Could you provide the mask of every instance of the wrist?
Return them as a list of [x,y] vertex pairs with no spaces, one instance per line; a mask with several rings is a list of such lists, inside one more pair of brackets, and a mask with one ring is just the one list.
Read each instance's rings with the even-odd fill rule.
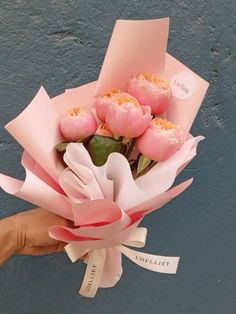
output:
[[7,217],[1,220],[0,221],[0,249],[1,247],[0,254],[0,265],[4,264],[10,257],[20,252],[24,244],[24,236],[22,230],[20,226],[18,214],[13,216]]
[[24,219],[22,219],[22,214],[24,213],[19,213],[9,217],[9,224],[11,225],[12,231],[12,237],[13,237],[15,241],[14,250],[14,254],[18,254],[24,248],[25,244],[25,232]]

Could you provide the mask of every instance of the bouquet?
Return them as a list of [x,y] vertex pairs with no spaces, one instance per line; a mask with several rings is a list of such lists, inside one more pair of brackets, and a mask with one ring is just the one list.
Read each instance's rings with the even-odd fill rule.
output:
[[87,297],[94,297],[99,287],[113,287],[122,276],[122,254],[143,268],[162,273],[175,274],[178,266],[179,257],[160,256],[144,253],[129,247],[140,248],[144,247],[148,229],[139,226],[146,215],[163,206],[184,191],[192,182],[192,178],[173,187],[176,177],[196,155],[196,146],[203,136],[193,137],[189,132],[207,89],[208,83],[166,52],[168,35],[169,18],[155,20],[135,21],[118,20],[115,26],[98,80],[79,87],[70,89],[51,99],[42,86],[27,108],[6,126],[7,131],[23,146],[22,165],[25,169],[26,175],[24,182],[19,180],[0,174],[0,186],[7,192],[51,211],[74,222],[74,228],[59,226],[52,226],[49,231],[51,237],[68,243],[64,248],[73,263],[84,255],[87,266],[80,294]]

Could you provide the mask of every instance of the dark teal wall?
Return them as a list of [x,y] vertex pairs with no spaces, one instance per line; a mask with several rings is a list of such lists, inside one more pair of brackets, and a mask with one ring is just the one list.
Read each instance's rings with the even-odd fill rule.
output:
[[[181,255],[179,270],[176,276],[163,275],[150,272],[140,268],[124,258],[124,275],[116,287],[108,290],[100,290],[96,298],[91,300],[76,296],[81,283],[84,267],[81,263],[71,264],[65,255],[61,254],[35,258],[19,256],[15,257],[0,270],[0,314],[88,314],[149,313],[172,314],[231,314],[236,312],[236,274],[235,270],[236,260],[236,219],[235,142],[236,130],[235,126],[236,112],[235,95],[236,1],[218,0],[158,0],[127,1],[65,0],[46,1],[26,0],[0,0],[0,171],[21,178],[25,177],[23,171],[19,166],[20,156],[20,148],[2,127],[20,112],[29,102],[42,83],[52,97],[70,87],[77,86],[97,78],[111,33],[116,19],[143,19],[167,16],[171,17],[169,45],[168,51],[210,82],[211,86],[193,127],[193,133],[206,135],[206,141],[200,145],[198,157],[188,167],[182,177],[195,176],[195,182],[188,191],[159,211],[145,219],[144,224],[149,227],[148,241],[144,251],[167,255]],[[0,192],[0,217],[4,216],[33,206]]]

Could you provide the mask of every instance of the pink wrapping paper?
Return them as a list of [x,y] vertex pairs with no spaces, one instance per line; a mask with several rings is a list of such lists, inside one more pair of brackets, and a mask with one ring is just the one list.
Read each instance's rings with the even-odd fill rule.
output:
[[116,88],[123,90],[126,88],[127,82],[134,73],[149,72],[159,75],[162,75],[165,65],[165,59],[168,37],[169,19],[167,18],[157,20],[133,21],[118,20],[116,23],[101,71],[95,91],[95,96],[97,96],[109,89]]
[[[93,108],[94,97],[102,94],[111,88],[125,89],[130,76],[141,72],[150,72],[170,81],[173,89],[172,103],[167,112],[166,117],[189,131],[206,92],[209,84],[166,52],[168,34],[169,18],[157,20],[135,21],[117,21],[98,80],[76,88],[70,89],[51,99],[42,86],[27,108],[6,126],[7,131],[21,144],[25,151],[22,157],[22,164],[26,172],[26,179],[22,181],[0,174],[0,187],[9,193],[74,221],[75,229],[58,226],[51,226],[50,235],[54,238],[68,243],[65,249],[70,259],[74,262],[86,253],[87,268],[80,292],[83,296],[94,297],[99,287],[110,287],[115,285],[122,275],[121,254],[125,255],[140,266],[155,271],[166,273],[176,273],[179,257],[162,257],[131,250],[124,246],[144,247],[147,233],[145,228],[138,227],[144,216],[161,207],[184,191],[192,182],[192,178],[172,188],[176,177],[192,159],[196,154],[196,146],[203,137],[190,137],[176,154],[164,162],[160,162],[146,174],[134,181],[128,161],[119,153],[112,153],[104,166],[97,167],[93,164],[88,153],[82,144],[69,144],[63,159],[69,168],[64,168],[54,148],[56,144],[62,140],[58,127],[60,117],[67,108],[78,106]],[[45,140],[35,141],[39,138]]]

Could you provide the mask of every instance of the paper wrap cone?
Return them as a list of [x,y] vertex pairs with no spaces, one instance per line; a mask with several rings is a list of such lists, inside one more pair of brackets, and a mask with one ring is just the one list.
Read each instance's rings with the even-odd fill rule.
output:
[[80,105],[93,108],[95,98],[113,87],[125,90],[131,75],[143,72],[151,72],[171,82],[173,93],[172,102],[167,112],[167,118],[189,131],[195,118],[209,84],[166,52],[168,36],[169,18],[159,20],[131,21],[120,20],[116,23],[100,74],[98,81],[68,90],[54,98],[50,99],[43,87],[24,111],[6,126],[7,130],[25,150],[21,160],[26,172],[26,179],[22,181],[0,174],[0,185],[6,192],[49,210],[74,222],[75,229],[52,225],[49,232],[51,237],[67,242],[66,252],[73,262],[87,253],[87,268],[80,293],[88,297],[94,297],[99,287],[110,287],[115,285],[122,275],[121,254],[125,255],[140,266],[155,271],[166,273],[176,273],[179,257],[162,257],[148,254],[129,249],[125,245],[136,247],[144,247],[148,229],[138,227],[144,216],[161,207],[184,191],[192,182],[192,178],[172,188],[176,177],[192,159],[196,154],[196,146],[203,137],[189,137],[179,151],[166,161],[160,162],[146,174],[137,179],[133,178],[127,158],[118,153],[111,153],[105,165],[99,167],[95,166],[83,144],[70,143],[63,158],[68,167],[65,169],[54,148],[56,144],[63,140],[58,127],[60,118],[66,109]]

